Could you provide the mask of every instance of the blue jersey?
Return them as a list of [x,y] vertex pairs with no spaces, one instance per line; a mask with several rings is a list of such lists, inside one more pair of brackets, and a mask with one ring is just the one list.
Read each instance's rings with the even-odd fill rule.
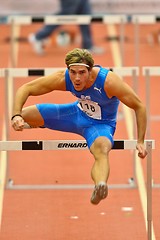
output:
[[109,139],[112,145],[114,141],[113,138],[116,126],[116,117],[118,109],[119,101],[116,97],[108,98],[104,90],[104,84],[109,70],[101,67],[96,79],[93,85],[89,88],[83,91],[76,91],[70,79],[68,70],[67,68],[65,76],[66,82],[66,90],[72,93],[79,99],[73,103],[61,104],[45,103],[36,105],[40,113],[44,120],[44,127],[54,130],[76,133],[82,136],[86,139],[88,147],[90,148],[95,139],[99,137],[103,136]]
[[78,98],[77,105],[81,110],[83,113],[90,117],[94,119],[98,119],[107,123],[115,127],[116,123],[117,111],[118,111],[119,101],[116,97],[109,98],[106,94],[105,90],[104,89],[104,84],[106,80],[107,75],[109,71],[108,69],[103,68],[99,66],[100,68],[99,72],[95,81],[93,85],[89,88],[85,90],[81,91],[76,91],[70,79],[68,69],[67,69],[65,74],[66,84],[66,90],[69,91]]

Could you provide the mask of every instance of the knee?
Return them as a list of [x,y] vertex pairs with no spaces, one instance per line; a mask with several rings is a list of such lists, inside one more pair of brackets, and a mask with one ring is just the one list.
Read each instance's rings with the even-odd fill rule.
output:
[[101,137],[97,139],[96,139],[94,143],[92,145],[90,149],[91,152],[95,157],[101,155],[108,155],[108,154],[110,151],[112,147],[110,140],[105,137]]

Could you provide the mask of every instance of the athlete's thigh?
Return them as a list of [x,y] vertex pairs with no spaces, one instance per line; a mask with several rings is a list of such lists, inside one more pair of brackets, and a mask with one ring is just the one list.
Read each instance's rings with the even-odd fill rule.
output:
[[[115,128],[106,124],[96,124],[90,127],[85,129],[84,134],[84,136],[87,142],[89,148],[90,148],[97,138],[102,137],[106,137],[103,139],[107,139],[107,143],[109,141],[112,147],[114,143],[114,142],[113,138],[115,130]],[[97,140],[96,143],[98,143]]]
[[25,122],[26,122],[31,126],[37,127],[42,126],[43,126],[44,122],[44,121],[41,115],[36,106],[37,105],[33,105],[23,108],[22,112],[22,116]]
[[77,106],[77,103],[70,103],[68,104],[37,104],[37,107],[44,120],[44,127],[55,130],[57,130],[69,132],[73,132],[78,133],[78,128],[79,128],[78,124],[79,114],[79,110]]

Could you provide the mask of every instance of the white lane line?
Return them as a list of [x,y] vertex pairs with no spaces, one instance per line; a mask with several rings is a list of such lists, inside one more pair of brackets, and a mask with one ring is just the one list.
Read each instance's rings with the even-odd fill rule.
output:
[[[136,178],[138,186],[140,197],[142,207],[143,211],[146,228],[147,231],[147,195],[146,190],[145,183],[142,166],[140,161],[142,160],[138,158],[137,153],[135,153],[136,155],[135,159],[136,169]],[[123,109],[125,118],[126,125],[129,139],[134,139],[134,124],[133,119],[132,110],[127,107],[123,105]],[[122,64],[120,52],[119,45],[117,42],[113,41],[113,43],[111,40],[110,44],[112,51],[113,58],[114,64],[117,68],[117,66],[121,68]],[[107,28],[109,36],[115,36],[118,34],[114,25],[108,25]],[[152,224],[152,240],[155,240],[155,235],[153,226],[153,222]]]

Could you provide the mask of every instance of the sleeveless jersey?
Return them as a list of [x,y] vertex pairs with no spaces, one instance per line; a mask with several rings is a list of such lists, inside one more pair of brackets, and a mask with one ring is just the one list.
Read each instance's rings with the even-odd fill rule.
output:
[[114,96],[110,99],[106,94],[104,90],[104,84],[109,70],[101,67],[99,65],[100,69],[93,85],[89,88],[85,90],[80,91],[76,91],[70,79],[68,69],[67,69],[65,74],[66,86],[66,90],[71,92],[72,94],[78,98],[77,105],[81,110],[83,114],[88,116],[93,119],[100,120],[103,122],[106,122],[111,125],[115,127],[118,108],[119,102],[118,98]]

